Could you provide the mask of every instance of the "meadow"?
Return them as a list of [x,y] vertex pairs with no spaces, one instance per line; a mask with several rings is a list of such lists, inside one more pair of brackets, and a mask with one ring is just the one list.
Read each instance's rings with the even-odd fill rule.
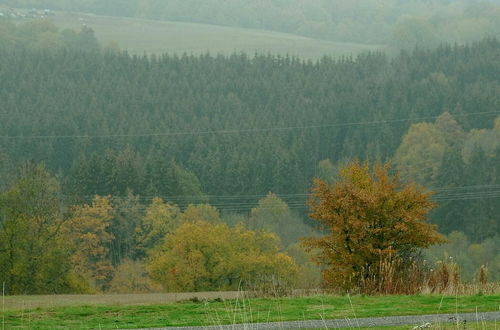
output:
[[[74,304],[80,302],[81,306],[48,307],[62,297],[56,296],[39,298],[47,303],[47,307],[27,308],[5,308],[3,313],[6,328],[56,328],[60,327],[85,329],[100,328],[137,328],[179,326],[200,326],[264,322],[276,322],[333,319],[352,319],[370,317],[456,313],[469,313],[493,311],[499,311],[500,295],[450,296],[428,295],[402,296],[336,296],[322,295],[303,297],[275,298],[242,298],[225,300],[219,297],[203,299],[193,298],[180,302],[159,304],[154,300],[157,295],[152,295],[152,304],[125,305],[134,297],[121,296],[124,305],[119,305],[111,299],[105,304],[105,295],[95,296],[98,301],[94,302],[75,299]],[[12,306],[13,301],[23,301],[24,297],[8,297],[7,303]],[[404,329],[404,327],[389,327],[386,329]],[[143,300],[148,295],[141,295]],[[497,325],[491,323],[492,328]],[[481,324],[483,329],[486,324]]]
[[328,55],[332,56],[353,55],[366,51],[383,49],[383,46],[336,42],[314,39],[295,35],[264,30],[227,27],[212,25],[180,22],[158,21],[142,19],[100,16],[91,14],[58,12],[55,16],[50,17],[51,21],[61,28],[68,28],[79,30],[85,24],[93,29],[98,40],[104,45],[114,42],[118,43],[119,47],[133,54],[151,54],[174,53],[201,54],[209,52],[213,54],[228,54],[244,52],[249,54],[262,53],[296,56],[307,59],[316,59]]

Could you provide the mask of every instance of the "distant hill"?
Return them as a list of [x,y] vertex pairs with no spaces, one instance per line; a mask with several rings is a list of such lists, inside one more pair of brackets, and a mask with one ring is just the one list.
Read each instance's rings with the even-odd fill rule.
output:
[[173,21],[198,23],[269,30],[290,33],[314,38],[337,41],[376,44],[390,44],[396,47],[412,47],[416,44],[430,46],[443,41],[464,43],[487,36],[500,37],[500,10],[499,1],[459,0],[283,0],[250,1],[246,0],[0,0],[0,4],[5,4],[15,7],[61,10],[79,12],[90,12],[95,14],[122,17],[131,17]]
[[57,13],[57,15],[49,18],[60,28],[69,28],[77,30],[84,25],[93,29],[98,40],[104,45],[112,41],[117,43],[123,49],[133,54],[154,53],[200,54],[209,52],[213,54],[227,54],[243,52],[252,54],[256,53],[297,56],[303,58],[315,59],[326,55],[330,56],[355,55],[364,51],[384,49],[384,46],[343,43],[314,39],[290,34],[261,30],[218,26],[203,24],[175,22],[167,22],[129,18],[122,18],[84,14]]

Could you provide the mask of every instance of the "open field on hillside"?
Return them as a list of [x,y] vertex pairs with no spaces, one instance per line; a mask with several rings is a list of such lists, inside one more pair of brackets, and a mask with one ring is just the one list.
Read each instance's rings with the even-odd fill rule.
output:
[[[421,296],[356,296],[352,297],[324,296],[272,299],[255,299],[187,301],[169,304],[159,304],[152,295],[152,305],[118,306],[110,300],[111,305],[101,305],[87,301],[86,306],[48,307],[16,310],[8,309],[4,312],[6,328],[27,326],[37,328],[48,328],[63,327],[87,329],[94,328],[129,328],[196,325],[201,326],[240,323],[294,321],[320,319],[336,319],[407,315],[421,315],[426,314],[498,311],[500,307],[500,295],[443,297],[435,295]],[[44,297],[48,305],[60,299],[59,295],[50,298]],[[135,297],[122,295],[123,303],[134,301]],[[21,297],[9,297],[10,302],[25,299]],[[143,301],[148,295],[141,295]],[[97,301],[105,301],[101,296]]]
[[259,30],[225,27],[211,25],[176,22],[167,22],[139,19],[110,17],[76,13],[58,13],[50,19],[61,28],[71,28],[79,31],[84,23],[93,29],[101,43],[105,45],[111,41],[116,41],[121,48],[135,54],[152,53],[178,53],[199,54],[209,52],[213,54],[230,54],[236,52],[245,52],[251,54],[258,52],[284,55],[288,54],[305,58],[315,59],[327,55],[335,56],[356,54],[363,51],[381,49],[381,46],[345,43],[339,43],[308,38],[290,34]]

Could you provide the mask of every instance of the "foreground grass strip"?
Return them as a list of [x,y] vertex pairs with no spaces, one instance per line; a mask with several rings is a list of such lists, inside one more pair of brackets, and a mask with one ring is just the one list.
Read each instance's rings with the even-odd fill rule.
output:
[[55,328],[103,329],[160,327],[173,326],[202,326],[241,323],[272,322],[324,319],[354,319],[354,312],[358,318],[384,316],[436,314],[434,313],[468,313],[494,311],[498,311],[500,307],[500,295],[492,296],[466,296],[452,297],[430,296],[352,296],[352,308],[348,297],[324,296],[272,299],[254,299],[219,301],[189,302],[162,305],[120,306],[87,306],[56,308],[39,308],[32,310],[12,310],[5,312],[6,328],[19,327],[28,327],[32,329]]

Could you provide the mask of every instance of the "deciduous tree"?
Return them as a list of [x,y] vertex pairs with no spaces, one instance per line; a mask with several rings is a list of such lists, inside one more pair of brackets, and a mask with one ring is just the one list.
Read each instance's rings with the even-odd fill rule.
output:
[[145,256],[148,250],[162,243],[166,235],[171,233],[179,226],[180,222],[179,216],[180,214],[180,210],[178,206],[170,203],[165,203],[161,198],[155,197],[152,201],[151,205],[147,208],[144,216],[140,224],[136,229],[135,238],[136,257],[141,258]]
[[244,287],[266,286],[271,282],[282,287],[289,287],[295,278],[298,271],[297,265],[288,255],[279,252],[279,240],[274,234],[267,232],[255,232],[238,225],[234,230],[222,223],[215,224],[205,221],[193,221],[184,223],[173,233],[167,237],[160,250],[152,256],[148,269],[152,278],[160,283],[167,291],[194,291],[227,289],[231,290],[238,289],[240,285]]
[[68,235],[72,240],[74,254],[72,260],[75,272],[89,281],[90,287],[100,290],[106,289],[112,277],[113,269],[109,255],[109,246],[114,236],[108,231],[113,217],[113,209],[111,205],[109,197],[104,197],[96,196],[90,205],[82,205],[74,207],[72,211],[72,218],[65,225],[65,229]]
[[288,205],[276,195],[270,192],[267,196],[259,201],[257,206],[251,210],[249,221],[249,227],[254,230],[266,230],[276,233],[280,238],[285,248],[289,246],[290,244],[298,242],[299,238],[310,235],[313,233],[312,229],[303,222],[300,216],[292,212]]
[[78,291],[77,284],[73,280],[71,274],[70,256],[67,243],[61,229],[65,222],[65,218],[62,212],[62,204],[60,186],[57,180],[48,173],[43,165],[29,164],[21,168],[19,177],[8,190],[0,195],[0,282],[4,282],[8,294],[32,294],[73,292]]
[[434,184],[445,153],[448,147],[443,132],[435,125],[431,123],[419,123],[411,126],[407,134],[403,137],[403,141],[397,150],[394,158],[402,178],[407,181],[415,181],[421,184]]
[[340,169],[339,180],[331,186],[320,180],[315,180],[310,201],[312,210],[310,216],[321,223],[328,235],[317,238],[309,238],[303,242],[308,248],[317,248],[322,252],[316,260],[323,265],[323,278],[327,287],[334,289],[352,289],[358,286],[365,280],[383,280],[377,276],[385,275],[379,273],[381,263],[391,260],[401,260],[400,267],[404,267],[419,250],[433,244],[443,242],[442,236],[436,231],[436,227],[426,223],[426,215],[436,205],[428,199],[432,195],[414,184],[399,185],[397,175],[391,178],[388,165],[377,164],[372,169],[365,163],[353,162]]

